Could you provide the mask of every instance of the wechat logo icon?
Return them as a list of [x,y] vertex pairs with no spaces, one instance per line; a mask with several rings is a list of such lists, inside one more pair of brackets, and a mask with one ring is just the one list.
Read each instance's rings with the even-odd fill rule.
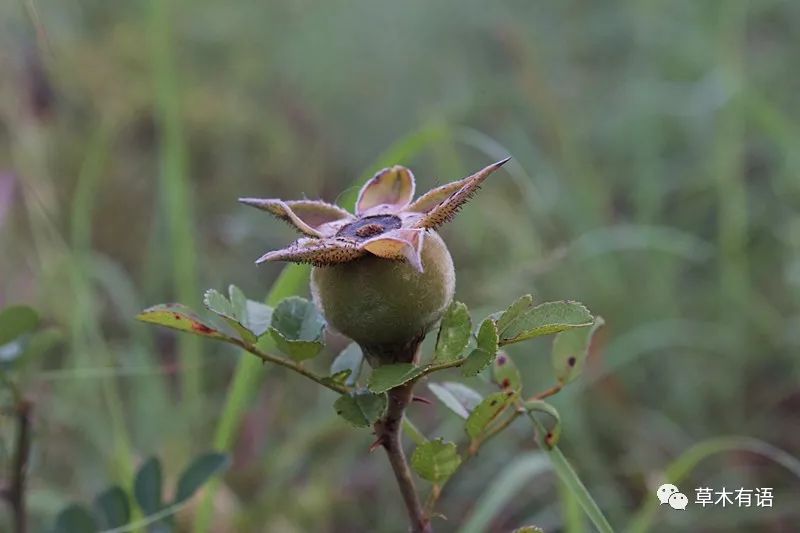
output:
[[688,503],[688,498],[685,494],[681,493],[675,485],[671,484],[662,484],[657,490],[657,496],[661,505],[668,504],[672,509],[679,510],[686,510]]

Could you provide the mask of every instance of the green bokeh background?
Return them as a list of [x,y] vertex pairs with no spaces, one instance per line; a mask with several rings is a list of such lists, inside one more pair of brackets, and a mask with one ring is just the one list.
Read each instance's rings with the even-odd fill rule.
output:
[[[187,340],[133,321],[138,309],[170,299],[197,305],[203,289],[235,283],[253,298],[264,298],[282,265],[254,266],[254,258],[293,239],[291,228],[236,203],[237,196],[318,198],[352,204],[355,186],[384,164],[400,163],[414,169],[420,191],[466,175],[508,154],[514,158],[443,231],[458,271],[456,295],[480,319],[528,291],[539,300],[578,299],[607,320],[582,378],[553,400],[564,420],[562,447],[615,527],[623,531],[653,497],[665,469],[694,445],[721,436],[750,436],[797,456],[800,446],[800,213],[800,3],[789,1],[438,1],[187,1],[11,0],[0,5],[0,304],[30,302],[65,336],[61,347],[29,366],[23,383],[36,408],[35,446],[30,471],[30,512],[36,532],[70,501],[86,501],[112,482],[127,483],[134,468],[153,452],[165,459],[167,479],[174,479],[191,457],[212,447],[239,354],[226,346]],[[274,367],[254,376],[258,386],[232,444],[234,462],[214,500],[213,531],[403,531],[405,516],[385,458],[367,453],[370,432],[350,430],[331,410],[334,395]],[[680,487],[691,497],[687,513],[658,510],[644,528],[654,531],[792,531],[800,521],[798,477],[769,458],[742,450],[717,453],[699,462]],[[443,497],[441,531],[458,531],[491,496],[511,491],[481,528],[499,532],[533,522],[548,531],[591,531],[550,471],[508,481],[535,449],[530,426],[520,421],[459,473]],[[695,487],[773,487],[773,508],[701,508],[692,505]],[[533,393],[552,384],[547,340],[510,351]],[[460,422],[439,406],[414,406],[411,417],[429,434],[460,438]],[[178,523],[189,532],[194,508],[180,512]],[[332,356],[326,351],[317,364],[324,369]]]

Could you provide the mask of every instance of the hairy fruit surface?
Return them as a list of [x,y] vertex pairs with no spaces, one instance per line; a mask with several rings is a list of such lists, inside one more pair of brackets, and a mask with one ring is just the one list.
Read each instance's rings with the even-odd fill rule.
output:
[[328,266],[315,267],[312,272],[312,293],[314,300],[332,326],[361,345],[372,365],[390,362],[404,362],[402,354],[411,352],[435,323],[439,320],[453,298],[455,279],[453,263],[447,247],[437,233],[430,231],[425,237],[421,253],[422,272],[418,270],[406,261],[389,261],[373,256],[367,256],[351,262]]
[[358,343],[372,366],[398,362],[411,362],[415,357],[419,344],[429,330],[441,317],[453,298],[455,277],[452,259],[436,229],[453,218],[477,191],[486,178],[509,160],[505,159],[484,168],[468,177],[439,186],[414,199],[415,179],[410,169],[397,165],[379,171],[361,188],[353,215],[339,206],[316,200],[285,201],[280,199],[240,198],[242,203],[264,210],[295,227],[303,236],[285,248],[268,252],[256,262],[283,261],[312,264],[312,290],[315,302],[332,326]]

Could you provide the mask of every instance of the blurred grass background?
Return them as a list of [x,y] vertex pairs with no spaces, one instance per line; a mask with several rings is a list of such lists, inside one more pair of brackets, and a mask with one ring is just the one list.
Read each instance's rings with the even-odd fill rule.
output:
[[[665,469],[694,445],[722,435],[750,436],[796,455],[800,449],[800,310],[800,73],[800,4],[789,0],[489,2],[471,0],[431,2],[174,1],[20,0],[0,4],[0,304],[31,302],[65,335],[61,347],[29,367],[25,388],[36,404],[36,444],[31,470],[30,513],[40,529],[69,501],[86,500],[111,482],[129,483],[134,468],[150,453],[162,455],[173,478],[196,453],[226,441],[218,426],[239,354],[228,348],[183,338],[133,322],[138,309],[170,299],[197,305],[202,289],[236,283],[254,298],[264,298],[282,266],[255,267],[253,259],[295,237],[286,226],[235,204],[237,196],[352,199],[353,184],[384,163],[404,163],[416,172],[419,191],[461,177],[509,153],[514,159],[443,232],[458,268],[457,296],[480,318],[530,291],[539,299],[578,299],[603,316],[608,324],[591,357],[587,376],[553,400],[564,420],[563,448],[614,526],[624,530],[653,494]],[[365,454],[371,435],[351,430],[333,416],[332,397],[285,371],[250,365],[254,393],[239,398],[246,411],[239,431],[228,428],[235,464],[213,499],[211,531],[400,531],[405,518],[385,458]],[[519,423],[460,472],[443,499],[441,531],[455,531],[489,505],[476,530],[504,531],[531,522],[551,531],[582,531],[589,527],[546,469],[538,468],[529,426]],[[800,519],[798,478],[742,443],[699,462],[681,487],[693,497],[694,487],[774,487],[774,508],[659,511],[636,526],[653,531],[793,531]],[[534,390],[551,385],[546,342],[535,353],[511,352]],[[412,416],[428,433],[458,436],[460,428],[443,408],[415,407]],[[189,531],[194,513],[187,509],[178,520]]]

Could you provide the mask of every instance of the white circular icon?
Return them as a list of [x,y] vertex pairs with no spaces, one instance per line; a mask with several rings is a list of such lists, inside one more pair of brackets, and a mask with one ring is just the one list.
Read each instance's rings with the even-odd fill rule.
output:
[[679,510],[686,510],[688,502],[687,496],[679,492],[676,492],[671,495],[668,500],[668,504],[674,509]]
[[679,489],[675,485],[671,484],[662,484],[657,490],[657,496],[661,504],[668,504],[670,497],[674,494],[680,493]]

